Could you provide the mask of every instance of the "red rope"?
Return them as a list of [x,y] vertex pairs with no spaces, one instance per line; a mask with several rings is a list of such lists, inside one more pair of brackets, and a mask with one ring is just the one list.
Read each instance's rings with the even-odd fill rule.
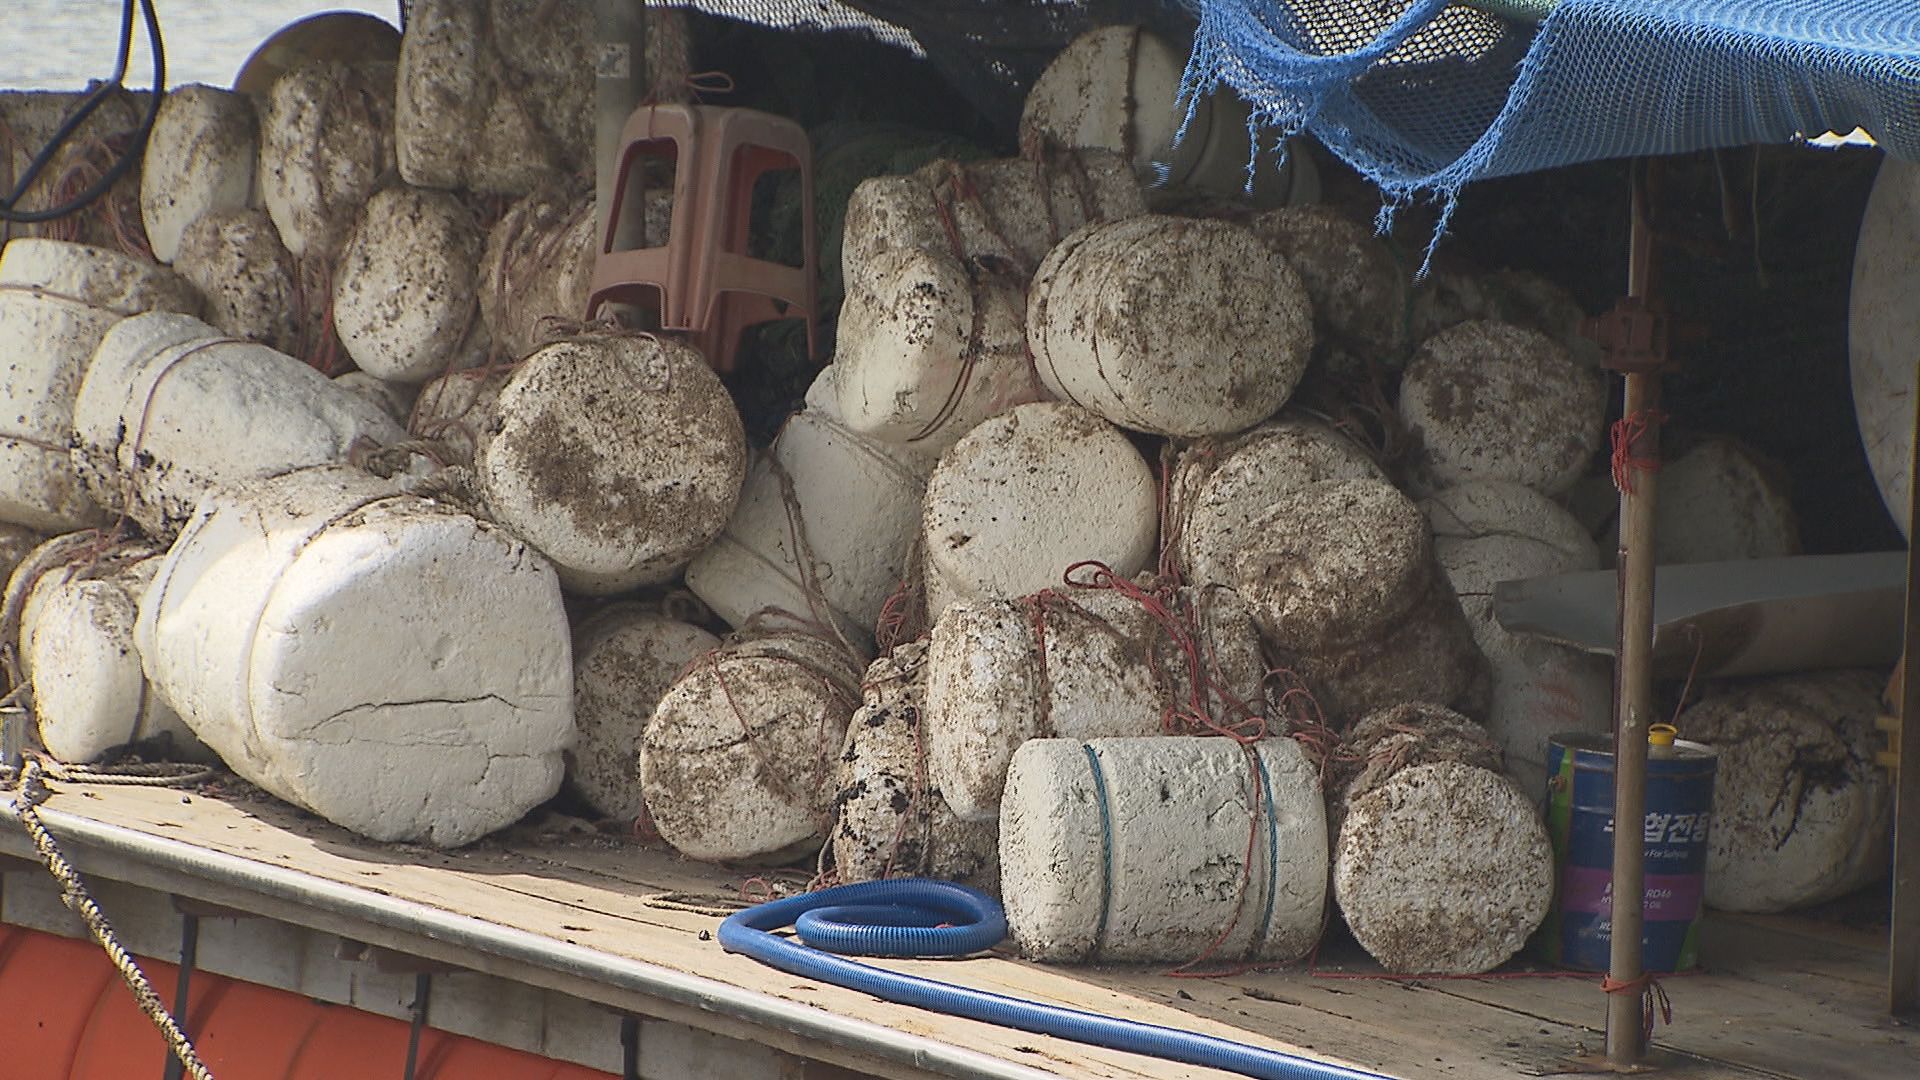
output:
[[1635,457],[1635,453],[1648,435],[1656,432],[1666,418],[1666,413],[1656,409],[1632,413],[1615,422],[1611,429],[1611,468],[1614,485],[1622,494],[1632,494],[1634,472],[1653,474],[1661,467],[1658,456]]
[[1632,993],[1640,995],[1642,1002],[1643,1026],[1643,1038],[1650,1039],[1655,1028],[1656,1017],[1671,1027],[1673,1011],[1671,998],[1652,973],[1643,972],[1639,977],[1622,982],[1608,977],[1602,978],[1601,989],[1608,994],[1619,994]]

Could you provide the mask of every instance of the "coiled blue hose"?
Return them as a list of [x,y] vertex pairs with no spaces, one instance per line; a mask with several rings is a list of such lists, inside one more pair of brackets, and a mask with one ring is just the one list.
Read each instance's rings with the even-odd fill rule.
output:
[[[898,879],[840,886],[765,903],[734,914],[722,923],[718,936],[722,947],[795,975],[867,993],[884,1000],[1033,1033],[1269,1080],[1388,1080],[1381,1075],[1191,1032],[1034,1002],[871,967],[818,950],[823,949],[886,956],[958,956],[988,949],[1006,935],[1004,914],[997,901],[983,893],[951,883],[921,879]],[[805,945],[776,936],[771,931],[794,925]]]

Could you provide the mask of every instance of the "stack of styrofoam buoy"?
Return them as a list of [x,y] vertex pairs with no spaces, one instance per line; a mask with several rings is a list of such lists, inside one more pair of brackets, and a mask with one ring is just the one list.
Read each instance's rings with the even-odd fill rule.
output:
[[1491,696],[1485,727],[1504,751],[1508,769],[1530,794],[1544,796],[1548,739],[1559,732],[1609,731],[1612,717],[1612,665],[1606,658],[1506,631],[1494,617],[1493,591],[1500,581],[1597,569],[1601,562],[1597,549],[1578,521],[1555,502],[1522,485],[1503,481],[1473,481],[1449,488],[1422,501],[1421,507],[1433,530],[1435,552],[1491,670]]
[[226,338],[212,326],[186,315],[155,312],[121,320],[101,341],[74,402],[72,462],[89,492],[102,507],[127,513],[151,538],[171,537],[190,516],[198,499],[216,486],[308,466],[343,461],[357,440],[388,444],[404,438],[404,430],[385,411],[295,359],[263,345]]
[[1493,969],[1516,953],[1547,915],[1554,888],[1553,852],[1535,804],[1501,771],[1499,750],[1474,722],[1437,706],[1410,702],[1366,717],[1352,731],[1340,751],[1361,766],[1334,792],[1333,895],[1355,938],[1386,970],[1402,973],[1479,974]]
[[943,454],[928,480],[921,539],[930,620],[954,601],[1020,597],[1060,584],[1067,568],[1082,561],[1099,561],[1123,579],[1141,571],[1152,557],[1158,528],[1155,483],[1147,464],[1120,431],[1084,409],[1069,404],[1035,403],[1021,406],[979,425]]
[[955,814],[928,775],[925,727],[926,642],[909,642],[873,662],[862,680],[863,703],[851,720],[839,758],[831,847],[835,878],[842,883],[891,877],[924,876],[965,882],[993,891],[998,891],[998,832],[994,821],[964,821]]
[[394,78],[392,64],[355,65],[316,60],[294,68],[275,81],[262,110],[259,179],[260,196],[284,245],[295,258],[325,261],[336,256],[349,237],[360,210],[394,166],[393,130]]
[[1304,371],[1313,341],[1312,315],[1305,288],[1289,265],[1248,229],[1224,222],[1149,215],[1085,227],[1057,244],[1037,270],[1028,301],[1028,333],[1036,369],[1047,390],[1126,428],[1156,434],[1190,437],[1238,432],[1273,415],[1287,400]]
[[516,202],[488,233],[479,273],[480,312],[499,354],[509,361],[521,359],[552,339],[543,324],[551,318],[578,320],[585,315],[598,243],[592,194],[576,195],[544,187]]
[[1710,688],[1677,720],[1684,737],[1712,746],[1718,756],[1705,893],[1709,906],[1736,911],[1784,911],[1821,903],[1878,881],[1888,872],[1892,786],[1874,758],[1879,695],[1885,680],[1875,672],[1837,671],[1779,676]]
[[1583,365],[1596,367],[1601,357],[1600,346],[1583,332],[1587,314],[1566,290],[1532,272],[1512,270],[1476,274],[1455,268],[1438,268],[1414,290],[1406,315],[1412,342],[1422,341],[1465,321],[1488,320],[1534,329],[1557,342]]
[[1256,630],[1239,598],[1228,589],[1184,589],[1173,606],[1192,612],[1190,622],[1171,627],[1136,596],[1118,588],[1063,588],[1019,599],[964,602],[951,605],[933,626],[929,647],[924,729],[929,775],[955,813],[967,820],[986,820],[998,813],[1009,760],[1023,742],[1033,738],[1141,737],[1166,733],[1170,717],[1201,714],[1223,730],[1264,712],[1265,661]]
[[860,701],[859,682],[865,659],[848,653],[839,643],[805,632],[774,629],[741,637],[699,658],[665,693],[645,729],[640,754],[641,785],[653,825],[670,846],[693,858],[711,861],[782,861],[816,848],[827,837],[835,788],[835,763],[849,720]]
[[198,288],[206,300],[206,320],[228,336],[255,341],[289,354],[300,351],[321,313],[308,311],[295,261],[282,244],[269,214],[262,208],[207,211],[184,228],[172,263],[175,269]]
[[[1662,463],[1658,480],[1654,530],[1656,562],[1665,565],[1787,557],[1801,553],[1798,520],[1793,509],[1784,468],[1734,439],[1710,436],[1697,438]],[[1618,521],[1615,517],[1604,535],[1608,566],[1617,550]]]
[[1246,227],[1281,256],[1298,276],[1311,302],[1317,339],[1347,359],[1393,368],[1406,342],[1408,275],[1396,263],[1388,246],[1365,227],[1325,206],[1300,206],[1269,211],[1253,217]]
[[1382,480],[1323,480],[1282,495],[1247,527],[1247,538],[1232,560],[1234,582],[1266,639],[1313,689],[1323,711],[1338,723],[1410,700],[1476,707],[1486,688],[1486,669],[1453,591],[1436,571],[1429,530],[1416,505]]
[[641,820],[647,812],[640,785],[640,748],[644,730],[661,698],[684,669],[700,656],[720,646],[719,639],[705,630],[667,615],[646,604],[617,603],[600,610],[573,629],[575,743],[565,754],[567,784],[602,816],[628,821]]
[[1605,383],[1599,371],[1576,362],[1561,345],[1538,332],[1495,322],[1467,321],[1424,340],[1407,369],[1400,389],[1399,416],[1419,443],[1413,481],[1427,491],[1471,480],[1511,480],[1552,496],[1565,492],[1583,475],[1600,447],[1605,408]]
[[687,587],[736,628],[760,611],[773,608],[819,620],[835,619],[843,632],[866,645],[888,597],[907,579],[931,460],[903,446],[866,439],[839,422],[833,382],[837,367],[830,366],[814,381],[803,410],[790,417],[773,446],[751,465],[737,506],[724,531],[686,567]]
[[718,378],[697,351],[685,344],[644,334],[585,334],[545,346],[514,368],[494,402],[493,416],[482,428],[475,461],[478,483],[493,516],[552,560],[569,590],[601,596],[670,580],[725,528],[740,495],[746,468],[745,437],[739,414]]
[[106,516],[77,479],[66,449],[75,422],[75,401],[101,339],[120,318],[148,310],[195,312],[200,300],[188,282],[167,269],[105,249],[44,239],[15,239],[0,254],[0,417],[0,520],[54,532],[104,523]]
[[590,172],[594,125],[594,58],[588,53],[593,34],[591,5],[576,3],[530,5],[505,0],[417,0],[401,42],[395,124],[400,175],[411,185],[521,195],[542,181]]
[[1291,738],[1243,744],[1224,738],[1034,739],[1013,755],[1000,815],[1002,884],[1009,929],[1024,955],[1041,960],[1163,962],[1213,958],[1224,962],[1285,963],[1305,957],[1320,937],[1327,887],[1327,827],[1317,771]]
[[376,193],[365,205],[340,257],[333,287],[332,319],[344,348],[361,370],[383,379],[417,384],[452,369],[474,366],[486,360],[490,346],[478,304],[478,267],[486,237],[473,213],[451,194],[400,185]]
[[260,130],[255,101],[246,95],[203,85],[187,85],[168,91],[161,101],[145,146],[140,173],[142,219],[154,257],[163,264],[174,262],[187,229],[206,214],[244,210],[254,205]]
[[210,491],[167,555],[140,603],[135,642],[153,687],[236,773],[278,796],[370,838],[458,846],[511,823],[558,791],[563,749],[572,739],[573,674],[562,598],[552,566],[505,530],[348,467],[333,465]]
[[39,741],[54,758],[68,762],[90,762],[125,746],[159,740],[169,756],[205,759],[211,754],[171,708],[151,689],[134,646],[133,634],[138,602],[159,567],[158,549],[139,540],[114,544],[91,532],[55,537],[29,555],[9,581],[7,611],[18,613],[18,642],[21,673],[30,687]]

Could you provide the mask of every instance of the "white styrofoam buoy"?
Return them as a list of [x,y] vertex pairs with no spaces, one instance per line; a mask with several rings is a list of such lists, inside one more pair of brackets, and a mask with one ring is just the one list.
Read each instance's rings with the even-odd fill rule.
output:
[[572,669],[565,612],[553,569],[523,542],[491,523],[398,490],[398,485],[347,467],[322,467],[224,487],[209,494],[168,553],[141,603],[134,636],[146,671],[159,693],[236,774],[369,839],[458,846],[510,824],[559,790],[563,749],[572,740]]
[[528,5],[496,0],[415,0],[401,45],[396,112],[399,170],[407,182],[418,186],[521,195],[540,183],[591,170],[595,58],[588,53],[593,36],[592,6],[580,3]]
[[474,366],[484,361],[490,346],[478,305],[478,266],[486,237],[473,213],[451,194],[401,185],[378,192],[366,204],[340,258],[333,285],[333,322],[348,353],[361,369],[385,379],[418,384],[452,369]]
[[1058,585],[1070,565],[1096,559],[1125,579],[1145,567],[1152,556],[1158,527],[1155,482],[1145,461],[1120,431],[1077,405],[1032,402],[985,421],[943,454],[929,478],[922,527],[930,620],[955,599],[1015,598]]
[[1516,270],[1475,273],[1439,268],[1413,290],[1411,303],[1405,314],[1411,342],[1422,341],[1466,321],[1489,320],[1535,330],[1558,342],[1582,366],[1597,367],[1601,358],[1600,346],[1582,331],[1587,314],[1564,288],[1532,272]]
[[1270,739],[1246,746],[1225,738],[1095,738],[1030,740],[1014,755],[1000,815],[1002,884],[1009,929],[1024,956],[1042,961],[1187,962],[1205,956],[1225,961],[1285,963],[1305,957],[1320,937],[1327,887],[1327,827],[1318,774],[1292,739]]
[[1317,338],[1359,353],[1361,358],[1391,367],[1407,340],[1406,312],[1411,273],[1397,265],[1389,248],[1370,229],[1325,206],[1299,206],[1269,211],[1251,218],[1246,227],[1283,258],[1299,278],[1311,302]]
[[189,283],[168,269],[99,247],[24,237],[7,243],[0,255],[0,520],[54,533],[102,524],[108,518],[77,479],[66,449],[74,424],[75,399],[98,343],[119,318],[144,310],[197,311],[200,300]]
[[967,820],[986,820],[998,812],[1008,762],[1023,742],[1038,737],[1092,738],[1148,736],[1167,732],[1170,717],[1203,713],[1222,729],[1264,711],[1263,687],[1267,668],[1253,624],[1239,598],[1227,589],[1184,589],[1180,600],[1193,612],[1192,625],[1179,628],[1197,646],[1203,676],[1196,681],[1183,646],[1140,600],[1112,588],[1063,588],[1020,599],[956,603],[934,624],[929,645],[925,716],[929,776],[956,814]]
[[1026,353],[1025,287],[1016,275],[968,267],[945,252],[920,248],[885,250],[850,286],[840,316],[835,358],[840,413],[851,429],[882,441],[910,444],[938,454],[986,418],[1045,396]]
[[440,444],[443,457],[451,464],[472,466],[481,441],[495,420],[500,391],[515,372],[513,366],[456,371],[424,385],[414,400],[407,424],[409,431],[418,438],[433,440]]
[[639,757],[643,733],[658,704],[680,673],[696,658],[720,645],[719,639],[701,628],[669,617],[645,605],[621,603],[603,609],[575,627],[573,638],[575,743],[564,755],[567,783],[601,816],[629,821],[640,820],[647,812],[641,789]]
[[567,197],[564,193],[541,189],[516,202],[488,233],[479,274],[480,311],[499,354],[509,361],[522,359],[555,337],[546,325],[549,320],[580,320],[585,316],[599,239],[594,230],[594,203],[591,196]]
[[683,343],[651,337],[589,334],[549,344],[519,364],[498,395],[495,418],[482,433],[475,464],[480,486],[496,518],[548,556],[570,590],[607,595],[670,579],[723,530],[739,498],[746,467],[746,440],[739,415],[724,387],[700,354]]
[[1227,222],[1148,215],[1093,225],[1065,238],[1040,265],[1028,297],[1027,331],[1037,373],[1048,390],[1126,428],[1158,434],[1190,437],[1238,432],[1272,415],[1285,403],[1304,372],[1313,340],[1312,311],[1300,277],[1250,230]]
[[1888,155],[1881,163],[1864,211],[1853,262],[1847,337],[1850,361],[1850,378],[1860,437],[1881,497],[1895,524],[1910,537],[1911,453],[1915,422],[1911,403],[1920,386],[1920,370],[1915,361],[1920,344],[1920,311],[1911,303],[1920,275],[1913,253],[1920,234],[1920,165]]
[[1414,701],[1432,702],[1475,715],[1485,715],[1491,682],[1487,662],[1477,649],[1467,622],[1449,584],[1436,571],[1421,598],[1380,635],[1359,643],[1316,653],[1286,655],[1285,660],[1315,694],[1320,709],[1335,725],[1383,708]]
[[1472,320],[1440,332],[1423,342],[1402,379],[1399,416],[1419,443],[1414,480],[1429,491],[1469,480],[1502,479],[1518,482],[1552,496],[1568,490],[1586,470],[1601,445],[1606,405],[1604,379],[1597,370],[1578,364],[1562,346],[1538,332],[1502,323]]
[[849,430],[839,419],[833,384],[838,364],[823,370],[808,393],[806,408],[790,417],[770,449],[754,457],[737,505],[723,532],[693,559],[686,569],[687,587],[736,628],[764,609],[774,608],[817,620],[836,619],[842,631],[864,646],[869,643],[884,603],[908,576],[930,462],[899,446],[876,442]]
[[1182,450],[1169,483],[1171,548],[1187,583],[1234,585],[1232,559],[1251,536],[1250,525],[1266,514],[1281,496],[1322,480],[1386,480],[1384,473],[1356,445],[1317,420],[1284,419],[1268,423],[1236,437],[1198,441]]
[[835,786],[835,759],[858,699],[863,658],[851,656],[834,643],[806,634],[773,631],[729,643],[696,661],[666,692],[644,732],[640,756],[641,785],[654,826],[670,845],[691,858],[712,861],[779,860],[826,838]]
[[350,391],[373,403],[397,422],[405,424],[410,418],[420,388],[416,386],[381,379],[365,371],[352,371],[333,377],[334,384]]
[[145,231],[156,260],[173,263],[184,230],[206,212],[242,209],[253,204],[259,142],[259,124],[253,100],[244,94],[204,85],[184,85],[165,93],[146,143],[140,173],[140,208]]
[[924,729],[927,642],[907,642],[869,666],[862,683],[863,705],[852,715],[839,759],[831,846],[835,879],[843,883],[903,876],[921,876],[960,881],[998,892],[998,830],[993,821],[965,821],[957,817],[928,777]]
[[314,60],[290,70],[275,81],[262,108],[258,181],[260,196],[287,250],[297,258],[332,259],[345,243],[359,211],[394,165],[393,134],[394,81],[392,64],[355,65]]
[[125,512],[152,537],[170,537],[189,518],[199,498],[214,486],[342,460],[358,439],[386,445],[404,438],[404,431],[384,410],[289,356],[259,344],[225,338],[215,328],[189,316],[155,312],[120,321],[102,340],[75,401],[73,462],[89,492],[104,508]]
[[1725,910],[1771,912],[1804,907],[1830,900],[1881,879],[1888,871],[1892,787],[1873,757],[1882,678],[1869,672],[1841,671],[1762,678],[1709,691],[1676,722],[1686,738],[1712,746],[1718,756],[1705,891],[1707,905]]
[[270,216],[261,208],[209,211],[184,229],[173,263],[175,269],[206,297],[205,320],[229,336],[259,342],[291,355],[300,352],[309,324],[324,319],[324,312],[308,310],[313,299],[303,295],[294,259],[282,244]]
[[[1661,466],[1654,527],[1656,561],[1665,565],[1787,557],[1801,552],[1798,518],[1793,508],[1785,469],[1759,452],[1729,437],[1702,436],[1668,456]],[[1618,546],[1617,512],[1602,540],[1606,566],[1613,566]]]

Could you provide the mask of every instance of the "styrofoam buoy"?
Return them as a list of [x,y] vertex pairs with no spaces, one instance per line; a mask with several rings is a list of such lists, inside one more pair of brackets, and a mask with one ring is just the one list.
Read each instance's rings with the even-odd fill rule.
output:
[[1000,816],[1003,894],[1009,928],[1023,955],[1040,961],[1185,962],[1204,956],[1229,961],[1285,963],[1305,957],[1320,937],[1327,887],[1327,827],[1318,774],[1292,739],[1269,739],[1247,746],[1225,738],[1114,738],[1090,740],[1048,739],[1029,741],[1014,754]]
[[1708,694],[1681,715],[1677,723],[1686,738],[1713,746],[1719,756],[1706,882],[1706,903],[1712,907],[1737,911],[1784,911],[1828,901],[1881,879],[1888,871],[1891,787],[1873,756],[1882,679],[1873,673],[1845,671],[1773,677],[1736,684]]
[[[955,813],[967,820],[986,820],[998,812],[1008,762],[1022,743],[1033,738],[1093,738],[1146,736],[1165,733],[1170,714],[1196,712],[1192,665],[1180,644],[1139,600],[1112,588],[1063,588],[1025,598],[954,604],[934,624],[929,645],[925,717],[929,775]],[[1183,602],[1194,612],[1193,634],[1208,687],[1201,692],[1208,717],[1223,728],[1262,710],[1266,666],[1256,631],[1239,598],[1227,589],[1208,588],[1182,591]]]
[[8,242],[0,256],[0,520],[54,533],[102,524],[108,518],[77,479],[66,449],[74,424],[75,398],[99,341],[120,317],[151,309],[198,311],[199,297],[184,279],[163,267],[101,248],[49,240],[23,238]]
[[290,70],[275,81],[262,109],[259,182],[260,196],[285,246],[296,258],[332,259],[345,243],[361,206],[373,195],[382,176],[393,168],[393,65],[387,64],[352,65],[315,60]]
[[1402,381],[1398,414],[1420,443],[1415,480],[1428,490],[1472,480],[1501,479],[1519,482],[1549,495],[1565,492],[1584,473],[1600,446],[1606,406],[1604,380],[1597,370],[1577,364],[1564,348],[1541,333],[1498,322],[1470,321],[1441,332],[1421,344]]
[[1529,271],[1505,270],[1481,274],[1440,268],[1414,289],[1405,317],[1410,327],[1410,341],[1420,342],[1461,323],[1476,320],[1490,320],[1535,330],[1558,342],[1583,366],[1598,366],[1601,356],[1598,344],[1582,332],[1587,313],[1563,287]]
[[369,839],[458,846],[512,823],[557,792],[562,776],[561,750],[572,740],[572,669],[563,601],[552,568],[524,543],[493,524],[398,490],[398,485],[343,466],[298,471],[211,491],[169,552],[141,603],[134,636],[152,685],[236,774]]
[[840,423],[833,384],[837,363],[817,376],[804,409],[790,417],[770,449],[755,456],[736,506],[722,533],[687,565],[687,587],[736,628],[764,609],[774,608],[822,621],[830,617],[863,646],[868,645],[886,599],[908,578],[930,459],[861,436]]
[[1505,630],[1494,618],[1493,589],[1501,581],[1597,569],[1601,557],[1583,526],[1557,503],[1522,485],[1503,481],[1476,481],[1449,488],[1422,501],[1421,507],[1433,529],[1435,554],[1458,600],[1479,649],[1490,665],[1491,683],[1486,728],[1504,750],[1509,771],[1530,795],[1544,793],[1549,738],[1557,733],[1611,730],[1613,665],[1605,658]]
[[206,297],[206,320],[226,335],[259,342],[286,353],[299,352],[307,324],[324,318],[324,314],[306,310],[309,298],[302,295],[293,257],[282,244],[269,214],[263,209],[242,209],[206,212],[183,230],[173,267]]
[[[163,739],[170,758],[206,759],[212,756],[169,705],[151,690],[132,638],[138,602],[159,567],[158,550],[139,542],[102,551],[97,537],[82,542],[93,550],[78,561],[50,568],[24,587],[19,643],[21,666],[31,686],[38,734],[47,751],[60,761],[84,763],[131,744]],[[62,561],[76,557],[70,549]]]
[[1169,482],[1171,547],[1187,583],[1234,585],[1233,558],[1250,536],[1251,523],[1267,513],[1279,497],[1323,480],[1386,480],[1384,473],[1354,443],[1317,421],[1286,419],[1265,424],[1239,436],[1198,441],[1182,451]]
[[485,361],[490,344],[478,308],[478,266],[486,238],[472,212],[451,194],[403,186],[380,190],[365,206],[341,256],[333,288],[333,322],[348,353],[360,368],[384,379],[418,383],[455,368],[474,366]]
[[151,537],[170,537],[188,519],[200,497],[213,487],[302,467],[343,461],[357,440],[386,444],[404,439],[404,430],[385,411],[296,360],[263,345],[226,338],[213,327],[183,314],[153,313],[122,320],[103,338],[75,401],[72,459],[89,493],[106,509],[126,512]]
[[642,735],[661,698],[683,670],[699,656],[721,645],[713,634],[639,604],[617,604],[601,610],[577,626],[573,636],[575,743],[564,755],[567,782],[599,815],[629,821],[641,819],[647,812],[641,786],[639,759]]
[[1881,162],[1863,214],[1853,261],[1847,337],[1850,361],[1850,378],[1860,437],[1881,497],[1895,524],[1910,537],[1911,449],[1914,434],[1913,395],[1920,390],[1920,369],[1915,368],[1916,342],[1920,342],[1920,314],[1910,302],[1920,275],[1912,254],[1920,229],[1920,165],[1887,155]]
[[1313,340],[1312,311],[1299,275],[1248,229],[1226,222],[1149,215],[1090,226],[1064,239],[1038,268],[1028,298],[1028,335],[1036,371],[1047,390],[1132,430],[1189,437],[1238,432],[1270,416],[1284,404],[1303,374]]
[[579,320],[585,316],[599,239],[595,233],[594,203],[591,195],[575,197],[541,189],[516,202],[487,235],[480,275],[480,309],[498,353],[510,361],[523,358],[554,337],[544,324],[550,319]]
[[173,263],[183,231],[206,212],[243,209],[253,204],[259,142],[259,123],[253,100],[246,95],[205,85],[185,85],[165,93],[145,146],[140,175],[140,209],[143,223],[154,257],[163,263]]
[[778,860],[826,838],[835,786],[835,759],[859,696],[860,671],[865,662],[820,637],[777,631],[732,642],[698,660],[664,695],[643,735],[640,757],[641,782],[652,821],[663,838],[682,854],[707,861]]
[[[1727,437],[1710,436],[1697,439],[1662,463],[1655,512],[1655,549],[1657,563],[1664,565],[1786,557],[1801,553],[1798,519],[1793,508],[1785,469],[1748,446]],[[1604,551],[1611,557],[1618,549],[1617,515],[1605,537]]]
[[456,371],[420,387],[407,422],[409,431],[417,437],[432,440],[439,444],[448,463],[470,467],[474,462],[479,444],[496,417],[499,393],[515,372],[513,366]]
[[956,816],[928,777],[924,728],[927,642],[903,643],[891,655],[875,660],[863,678],[861,707],[853,714],[839,758],[831,845],[835,876],[841,883],[905,876],[923,876],[964,882],[998,892],[998,830],[994,821],[965,821]]
[[1026,354],[1025,287],[1016,275],[968,267],[945,252],[914,248],[885,251],[851,284],[841,311],[834,364],[838,367],[839,411],[851,429],[882,441],[911,444],[938,454],[986,418],[1045,396]]
[[1121,432],[1085,410],[1067,404],[1035,403],[1020,406],[982,423],[943,455],[929,478],[922,527],[930,620],[955,599],[1016,598],[1059,584],[1070,565],[1096,559],[1124,578],[1140,571],[1152,556],[1158,526],[1154,480],[1146,463]]
[[[1431,734],[1382,733],[1351,752],[1374,760],[1340,795],[1341,818],[1333,851],[1333,895],[1357,940],[1386,970],[1402,973],[1482,974],[1515,955],[1546,916],[1554,889],[1553,852],[1535,805],[1510,780],[1485,764],[1498,753],[1481,733],[1479,753],[1457,734],[1460,720]],[[1420,731],[1422,706],[1396,709],[1395,726]]]
[[1491,686],[1487,660],[1477,651],[1470,628],[1449,584],[1436,572],[1421,599],[1380,636],[1356,644],[1315,653],[1289,654],[1286,660],[1314,692],[1321,711],[1337,724],[1371,712],[1410,701],[1434,702],[1475,715],[1484,715]]
[[1365,358],[1391,367],[1406,343],[1408,290],[1412,271],[1400,267],[1383,241],[1369,229],[1326,206],[1300,206],[1269,211],[1251,218],[1246,227],[1283,258],[1298,276],[1311,302],[1317,338],[1353,350]]
[[520,195],[542,182],[591,170],[595,58],[588,53],[594,39],[591,7],[579,4],[526,6],[494,0],[416,0],[401,44],[396,122],[400,172],[410,185]]
[[333,377],[333,383],[358,395],[374,404],[399,423],[408,423],[420,387],[381,379],[365,371],[352,371]]
[[496,418],[482,434],[475,463],[480,485],[496,518],[547,555],[570,590],[607,595],[670,579],[723,530],[739,498],[746,467],[745,434],[733,402],[703,357],[687,345],[650,336],[584,335],[545,346],[520,364],[499,392]]

